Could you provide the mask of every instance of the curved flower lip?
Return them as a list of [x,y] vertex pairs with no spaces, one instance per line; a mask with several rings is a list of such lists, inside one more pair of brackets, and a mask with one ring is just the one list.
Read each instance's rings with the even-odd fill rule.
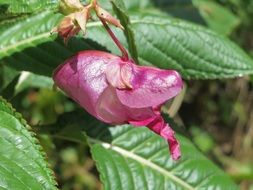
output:
[[122,104],[126,105],[130,107],[135,108],[151,107],[155,105],[159,105],[162,104],[169,99],[173,98],[175,96],[180,92],[183,87],[183,83],[181,78],[177,71],[171,70],[163,70],[151,67],[137,66],[133,64],[133,75],[130,83],[133,89],[129,90],[125,90],[117,89],[117,94]]

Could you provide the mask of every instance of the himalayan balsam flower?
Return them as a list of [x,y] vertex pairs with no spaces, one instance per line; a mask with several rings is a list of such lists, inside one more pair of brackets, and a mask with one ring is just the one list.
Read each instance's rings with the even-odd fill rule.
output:
[[69,59],[55,70],[53,77],[56,85],[91,114],[101,121],[112,124],[123,124],[128,123],[137,126],[146,126],[153,131],[165,139],[169,144],[170,151],[174,160],[180,158],[180,148],[173,131],[168,124],[164,122],[160,112],[161,105],[166,101],[177,95],[182,88],[182,81],[180,76],[175,70],[162,70],[157,68],[142,66],[138,66],[132,61],[123,61],[122,58],[105,52],[97,51],[82,51],[75,56]]

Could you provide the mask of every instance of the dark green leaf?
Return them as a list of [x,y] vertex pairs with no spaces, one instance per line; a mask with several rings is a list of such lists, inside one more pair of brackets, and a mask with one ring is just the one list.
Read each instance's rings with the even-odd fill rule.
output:
[[[54,14],[50,12],[43,12],[43,13],[30,17],[29,19],[21,22],[6,30],[0,33],[0,38],[1,42],[0,47],[0,61],[18,70],[32,71],[33,73],[49,76],[51,76],[54,68],[64,61],[67,58],[73,55],[78,51],[85,49],[97,49],[106,50],[94,41],[74,38],[68,43],[67,47],[63,43],[62,39],[58,39],[55,34],[50,36],[50,32],[53,27],[57,25],[59,21],[62,17],[60,14]],[[95,24],[99,26],[101,24],[97,23]]]
[[[209,79],[235,77],[253,73],[253,62],[251,58],[236,45],[228,39],[202,27],[186,22],[170,18],[166,16],[141,16],[137,15],[130,18],[132,24],[139,57],[140,64],[147,65],[152,65],[168,69],[176,69],[187,79]],[[62,39],[56,39],[55,35],[50,37],[49,32],[57,23],[61,17],[59,14],[55,15],[48,12],[46,12],[30,18],[29,21],[21,22],[0,34],[0,60],[19,70],[27,70],[40,74],[50,76],[54,68],[76,52],[81,50],[90,49],[107,49],[118,55],[120,53],[108,35],[102,27],[100,22],[92,22],[87,25],[88,31],[86,38],[73,38],[69,43],[67,47],[62,43]],[[118,29],[114,29],[114,31],[122,43],[126,45],[127,43],[122,32]]]
[[164,17],[143,16],[143,17],[138,16],[132,18],[132,24],[134,29],[136,42],[139,55],[139,60],[144,64],[150,64],[165,68],[172,68],[180,71],[184,78],[191,79],[209,79],[235,77],[253,73],[253,60],[235,44],[226,38],[202,27],[189,23]]
[[10,83],[19,73],[19,72],[6,66],[2,64],[0,64],[0,91],[1,93],[3,89],[7,87],[8,83],[9,85]]
[[[179,134],[177,136],[181,144],[182,152],[182,158],[178,161],[173,161],[170,157],[167,144],[162,138],[151,132],[146,127],[140,127],[136,128],[129,125],[111,127],[99,122],[87,114],[78,111],[63,115],[56,124],[48,127],[51,131],[50,133],[58,137],[78,142],[86,142],[80,135],[86,133],[88,141],[90,145],[93,157],[95,160],[100,174],[100,178],[104,185],[104,190],[110,190],[127,189],[136,190],[143,189],[147,190],[178,189],[190,190],[197,189],[214,189],[218,190],[229,189],[238,189],[236,185],[231,181],[229,177],[197,150],[191,141]],[[79,137],[76,134],[72,136],[67,131],[71,131],[79,131]],[[170,125],[175,128],[174,122],[170,122]],[[42,127],[44,131],[47,127]]]
[[42,10],[53,8],[57,7],[58,1],[59,0],[0,0],[0,17],[1,19],[9,17],[14,17],[20,15],[26,14],[37,13]]
[[18,82],[20,75],[17,75],[8,85],[6,88],[4,88],[1,94],[3,97],[9,100],[14,96],[15,92],[15,88]]
[[101,179],[104,184],[105,189],[144,189],[185,189],[222,189],[238,189],[234,183],[225,174],[206,158],[194,147],[190,141],[182,136],[178,135],[182,150],[182,156],[181,160],[176,162],[171,160],[168,153],[168,145],[159,137],[153,134],[145,128],[134,128],[130,126],[120,126],[122,127],[110,128],[111,141],[104,139],[101,130],[97,131],[96,137],[101,136],[99,139],[93,137],[89,139],[92,144],[91,147],[93,156],[97,163],[97,166],[101,174]]
[[0,185],[1,189],[16,190],[26,189],[47,190],[52,190],[56,189],[56,183],[54,179],[52,171],[49,169],[44,157],[45,156],[40,145],[39,145],[37,140],[31,132],[29,132],[27,128],[29,127],[21,115],[14,110],[9,103],[7,103],[4,99],[0,97],[0,155],[1,159],[0,174]]

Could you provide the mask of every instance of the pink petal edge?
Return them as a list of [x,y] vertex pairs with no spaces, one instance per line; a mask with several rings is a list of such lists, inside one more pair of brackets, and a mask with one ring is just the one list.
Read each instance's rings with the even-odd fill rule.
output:
[[129,107],[136,108],[151,107],[162,104],[166,101],[172,98],[178,94],[182,90],[183,84],[182,80],[180,76],[176,71],[172,70],[163,70],[149,67],[137,66],[133,64],[133,72],[131,81],[132,89],[130,90],[125,90],[117,89],[117,95],[122,103],[123,104]]

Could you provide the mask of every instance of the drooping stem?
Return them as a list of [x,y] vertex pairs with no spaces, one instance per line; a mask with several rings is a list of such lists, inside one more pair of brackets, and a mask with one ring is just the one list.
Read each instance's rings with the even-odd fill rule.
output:
[[122,60],[124,61],[128,61],[129,59],[128,53],[127,51],[117,38],[108,25],[105,21],[100,18],[100,20],[108,33],[111,37],[114,42],[120,50],[122,54]]

